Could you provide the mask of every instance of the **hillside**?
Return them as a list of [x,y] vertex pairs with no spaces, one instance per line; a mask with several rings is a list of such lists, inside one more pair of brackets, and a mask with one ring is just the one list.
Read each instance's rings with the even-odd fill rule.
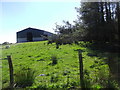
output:
[[[9,70],[7,58],[7,55],[11,55],[14,69],[14,76],[15,80],[14,87],[19,88],[38,88],[36,89],[43,88],[81,88],[80,85],[80,81],[79,64],[78,53],[77,49],[79,49],[83,50],[82,55],[83,55],[84,75],[84,76],[86,87],[91,88],[106,88],[108,84],[109,76],[109,71],[107,63],[105,63],[106,57],[98,57],[103,54],[101,53],[94,53],[89,49],[84,46],[87,45],[83,42],[79,42],[81,43],[78,45],[73,44],[71,45],[61,45],[59,49],[56,49],[55,43],[47,45],[47,43],[46,41],[43,41],[39,42],[34,42],[24,43],[12,44],[9,49],[5,49],[5,46],[2,46],[2,82],[3,88],[7,88],[5,87],[9,86]],[[31,78],[33,79],[26,79],[25,77]],[[117,87],[117,84],[113,85],[115,87]],[[31,81],[31,83],[27,83]]]

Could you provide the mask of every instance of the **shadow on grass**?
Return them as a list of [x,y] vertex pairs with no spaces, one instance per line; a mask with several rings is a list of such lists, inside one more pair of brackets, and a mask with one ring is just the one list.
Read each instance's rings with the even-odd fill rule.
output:
[[109,67],[110,73],[109,71],[110,75],[110,82],[108,86],[108,87],[112,88],[110,87],[114,87],[113,83],[114,79],[119,85],[120,87],[120,48],[119,44],[102,43],[87,43],[83,45],[82,46],[87,48],[90,53],[86,54],[91,57],[97,57],[102,59],[103,58],[107,58],[105,59],[104,60],[104,61]]

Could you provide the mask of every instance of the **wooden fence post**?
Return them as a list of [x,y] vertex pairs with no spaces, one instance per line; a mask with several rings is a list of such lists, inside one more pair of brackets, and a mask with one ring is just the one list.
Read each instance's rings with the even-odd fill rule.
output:
[[11,56],[7,56],[9,66],[10,78],[10,88],[13,88],[14,79],[13,76],[13,68]]
[[83,63],[82,56],[82,52],[79,48],[78,51],[79,60],[79,64],[80,76],[80,81],[81,89],[85,89],[84,77],[83,70]]

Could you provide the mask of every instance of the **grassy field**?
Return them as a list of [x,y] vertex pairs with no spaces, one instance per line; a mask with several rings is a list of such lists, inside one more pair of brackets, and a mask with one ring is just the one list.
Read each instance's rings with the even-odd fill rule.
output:
[[55,43],[49,45],[48,46],[46,41],[42,41],[40,42],[36,42],[20,43],[9,45],[12,46],[8,49],[5,49],[5,46],[2,46],[2,84],[3,88],[6,88],[9,84],[9,70],[7,58],[7,55],[11,55],[14,69],[14,75],[15,81],[14,86],[20,88],[18,87],[31,88],[38,88],[36,89],[43,88],[81,88],[80,85],[79,66],[78,51],[75,50],[80,49],[84,51],[85,52],[82,52],[83,57],[84,71],[84,80],[87,88],[106,88],[108,83],[109,77],[109,70],[108,65],[103,61],[106,60],[106,57],[101,57],[103,58],[98,57],[98,54],[102,54],[97,52],[93,54],[93,52],[85,47],[82,47],[86,44],[83,42],[82,42],[78,45],[73,44],[71,45],[61,45],[59,49],[56,49]]

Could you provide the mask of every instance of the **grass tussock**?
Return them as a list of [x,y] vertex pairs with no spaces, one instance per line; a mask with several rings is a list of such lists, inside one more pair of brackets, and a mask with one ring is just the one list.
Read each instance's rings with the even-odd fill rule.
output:
[[14,78],[15,76],[15,87],[20,88],[24,88],[28,86],[30,86],[34,83],[35,75],[34,76],[35,71],[29,68],[24,68],[26,67],[22,68],[21,68],[16,72]]

